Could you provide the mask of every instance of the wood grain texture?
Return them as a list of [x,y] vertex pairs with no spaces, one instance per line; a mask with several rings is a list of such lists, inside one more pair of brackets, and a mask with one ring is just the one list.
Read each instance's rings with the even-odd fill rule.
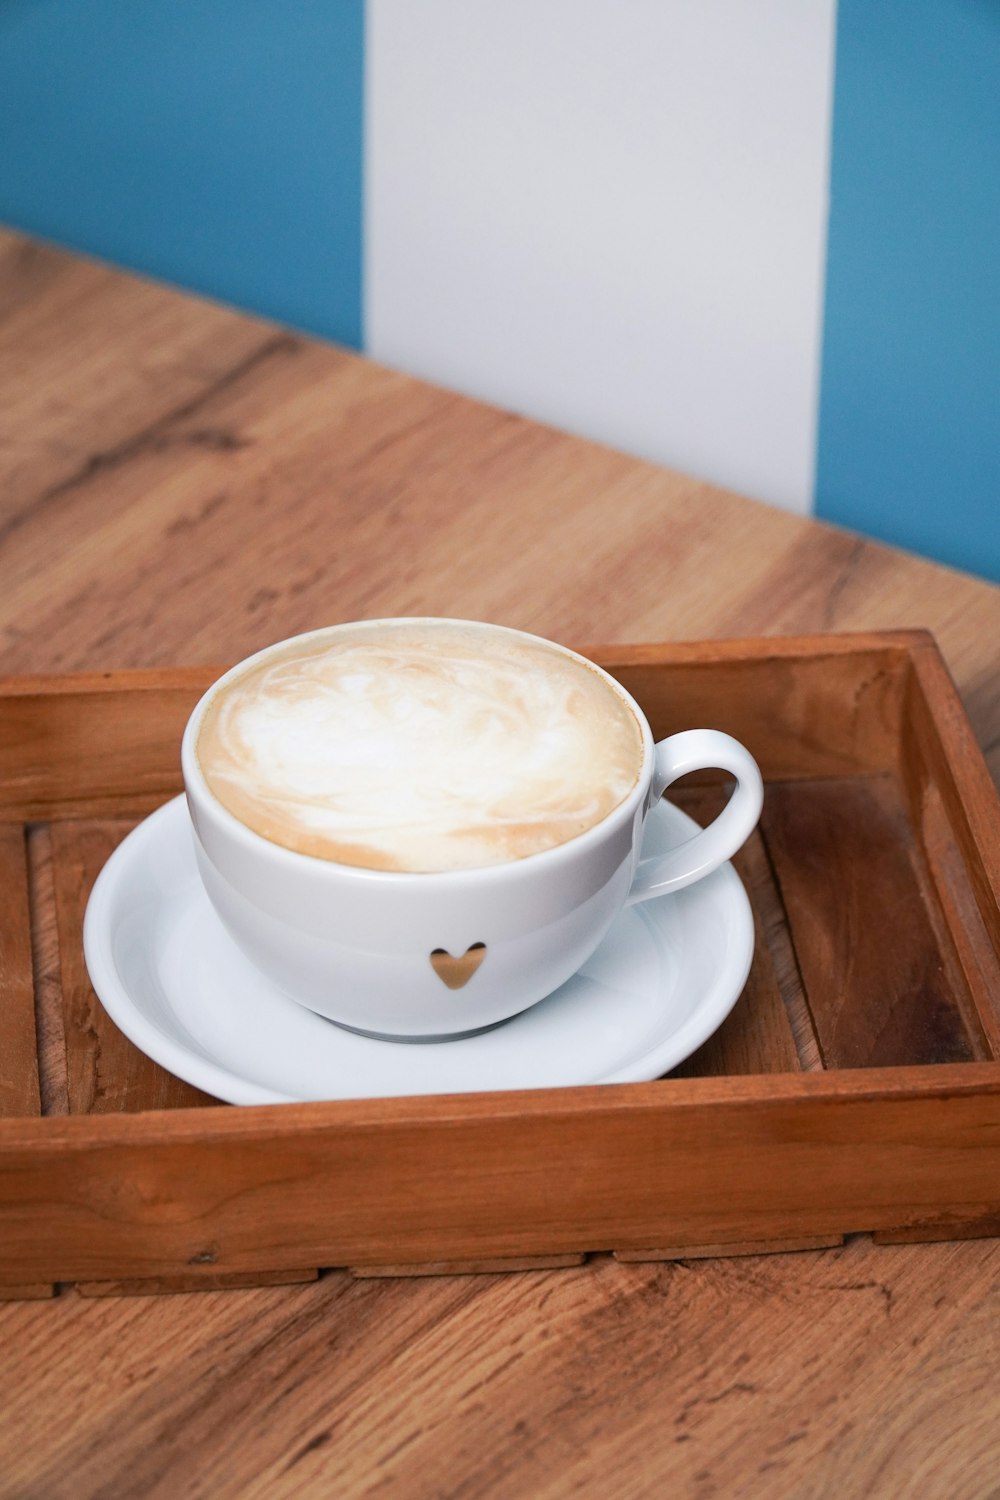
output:
[[[38,1045],[28,862],[25,831],[20,825],[0,825],[0,992],[3,996],[2,1039],[0,1043],[0,1116],[16,1117],[38,1115],[41,1110]],[[54,1288],[50,1281],[25,1280],[21,1285],[0,1290],[0,1297],[22,1296],[27,1299],[51,1298]]]
[[[968,988],[972,1011],[966,1018],[972,1031],[981,1030],[985,1051],[1000,1058],[1000,912],[995,883],[1000,867],[993,789],[972,737],[953,684],[933,652],[914,651],[915,668],[905,709],[906,730],[902,780],[909,794],[909,809],[918,832],[924,864],[933,883],[948,935],[940,938],[943,950],[952,944]],[[974,845],[982,851],[965,869],[966,857]]]
[[512,1257],[482,1258],[470,1260],[427,1261],[415,1264],[401,1263],[352,1265],[348,1269],[355,1278],[364,1279],[406,1276],[476,1275],[505,1274],[516,1272],[564,1269],[583,1265],[586,1258],[583,1253],[569,1253],[558,1255],[543,1255]]
[[[751,746],[766,779],[897,770],[907,674],[914,645],[925,640],[924,632],[858,633],[844,636],[790,637],[762,645],[759,639],[617,646],[590,645],[585,649],[633,693],[659,736],[711,717]],[[142,813],[182,788],[177,745],[190,711],[227,662],[214,667],[0,677],[0,806],[8,818]]]
[[784,1240],[726,1241],[701,1245],[681,1245],[641,1250],[619,1250],[612,1253],[619,1262],[635,1263],[647,1261],[694,1260],[800,1252],[806,1250],[827,1249],[844,1244],[844,1235],[816,1235]]
[[[733,861],[750,895],[755,914],[755,942],[753,962],[747,984],[734,1010],[712,1037],[670,1075],[674,1077],[717,1076],[795,1071],[802,1065],[789,1012],[805,1006],[804,991],[790,1000],[788,1010],[780,987],[770,946],[780,901],[760,833],[755,833]],[[671,799],[704,826],[718,814],[725,799],[721,789],[706,787],[673,788]]]
[[173,1275],[154,1278],[147,1277],[101,1281],[79,1281],[74,1287],[78,1294],[85,1297],[126,1297],[168,1294],[216,1292],[221,1290],[297,1284],[318,1280],[319,1272],[313,1269],[279,1271],[261,1270],[245,1273],[216,1273],[206,1266],[204,1274]]
[[41,1283],[28,1282],[24,1283],[12,1283],[5,1285],[0,1285],[0,1301],[24,1301],[45,1300],[51,1298],[55,1292],[55,1287],[47,1282]]
[[894,782],[887,777],[822,780],[770,788],[761,826],[792,924],[809,1006],[826,1067],[847,1068],[964,1060],[984,1055],[970,1036],[954,993],[962,978],[941,953],[912,862],[910,828]]
[[716,702],[714,725],[746,743],[769,779],[878,772],[893,768],[898,755],[899,726],[905,685],[898,668],[904,640],[896,650],[874,637],[868,655],[837,646],[834,640],[822,647],[823,671],[801,674],[804,646],[793,637],[775,645],[770,656],[739,651],[737,642],[726,660],[697,666],[683,651],[678,651],[675,671],[663,671],[650,648],[648,663],[641,652],[624,653],[615,674],[643,706],[655,737],[661,737],[698,722],[708,703]]
[[182,789],[178,740],[189,713],[219,671],[195,670],[130,675],[127,690],[115,692],[115,674],[84,674],[37,680],[38,692],[31,692],[31,680],[0,680],[0,807],[8,818],[74,817],[143,814]]
[[940,1495],[947,1480],[967,1500],[989,1495],[996,1476],[997,1439],[988,1373],[995,1368],[1000,1246],[991,1242],[873,1249],[858,1239],[838,1250],[642,1266],[598,1260],[581,1269],[496,1277],[363,1281],[333,1274],[313,1286],[173,1299],[56,1300],[55,1304],[0,1308],[5,1334],[15,1322],[18,1346],[0,1345],[0,1360],[32,1347],[48,1359],[24,1360],[0,1410],[9,1491],[56,1500],[113,1493],[117,1500],[350,1495],[408,1497],[620,1495],[794,1495],[819,1500],[835,1485],[867,1500],[893,1495]]
[[[132,819],[92,820],[84,821],[57,821],[47,828],[60,972],[58,989],[62,1023],[60,1036],[65,1062],[66,1110],[79,1115],[215,1105],[219,1102],[177,1078],[146,1057],[119,1031],[93,993],[82,950],[83,916],[95,878],[114,849],[134,825]],[[267,1267],[251,1274],[216,1270],[210,1261],[201,1271],[105,1281],[79,1281],[77,1290],[85,1296],[147,1295],[298,1282],[316,1278],[316,1269],[284,1271]]]
[[0,1116],[26,1116],[39,1114],[41,1106],[39,1083],[29,899],[29,885],[25,832],[21,826],[0,824],[0,903],[2,922],[0,929],[0,990],[4,995],[3,1041],[0,1053]]
[[83,917],[94,881],[107,859],[134,824],[129,820],[55,822],[50,827],[63,1002],[66,1008],[64,1031],[67,1054],[68,1107],[71,1114],[81,1115],[217,1104],[213,1099],[170,1074],[146,1057],[118,1030],[94,994],[86,968],[82,945]]
[[[226,662],[278,638],[328,621],[400,613],[440,613],[496,620],[575,643],[674,640],[925,626],[938,638],[995,780],[1000,780],[1000,592],[984,583],[460,398],[230,312],[9,235],[0,238],[0,671],[16,673]],[[461,1500],[518,1495],[732,1496],[941,1495],[973,1500],[992,1493],[1000,1460],[1000,1398],[996,1390],[1000,1249],[997,1239],[876,1247],[861,1236],[836,1249],[763,1257],[628,1266],[600,1256],[577,1270],[360,1282],[336,1272],[313,1285],[168,1298],[78,1298],[0,1306],[0,1450],[4,1487],[19,1500],[165,1500],[350,1495]]]
[[34,969],[39,1076],[42,1114],[66,1114],[69,1108],[62,980],[59,957],[59,940],[49,828],[43,824],[27,827],[27,845],[33,965]]
[[935,1221],[972,1222],[997,1215],[997,1143],[1000,1136],[1000,1074],[992,1063],[770,1075],[766,1095],[755,1078],[693,1078],[637,1084],[401,1099],[335,1101],[217,1112],[208,1130],[201,1110],[5,1122],[0,1160],[0,1280],[96,1280],[162,1276],[210,1264],[217,1274],[294,1266],[394,1265],[473,1260],[847,1233]]

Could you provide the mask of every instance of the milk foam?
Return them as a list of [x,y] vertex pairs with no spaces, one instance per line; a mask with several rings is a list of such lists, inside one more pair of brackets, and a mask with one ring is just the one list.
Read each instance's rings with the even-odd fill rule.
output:
[[556,649],[518,635],[469,625],[403,621],[321,632],[277,651],[236,676],[210,701],[197,740],[197,755],[204,776],[216,798],[246,825],[270,840],[300,852],[367,868],[406,871],[439,871],[495,865],[557,846],[597,823],[629,794],[637,782],[643,754],[641,730],[628,704],[591,668]]

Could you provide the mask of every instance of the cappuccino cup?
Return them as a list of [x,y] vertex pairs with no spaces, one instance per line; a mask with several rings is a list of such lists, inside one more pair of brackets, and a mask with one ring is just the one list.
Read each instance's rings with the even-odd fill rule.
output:
[[[499,1024],[549,995],[581,968],[626,905],[662,897],[704,877],[732,856],[755,827],[762,804],[762,778],[750,753],[730,736],[712,729],[687,729],[657,743],[632,696],[596,664],[558,644],[502,626],[444,619],[404,618],[330,626],[271,646],[224,673],[197,704],[183,736],[182,767],[200,877],[217,914],[241,950],[276,986],[304,1006],[351,1030],[392,1039],[440,1041]],[[667,854],[641,859],[644,821],[667,787],[680,776],[710,766],[732,773],[737,783],[727,806],[709,826]]]

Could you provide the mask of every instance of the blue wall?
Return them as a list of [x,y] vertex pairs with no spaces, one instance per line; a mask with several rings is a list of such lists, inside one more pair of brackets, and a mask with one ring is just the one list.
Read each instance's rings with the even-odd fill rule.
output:
[[1000,4],[985,0],[839,0],[832,152],[832,207],[829,231],[817,479],[817,511],[831,520],[1000,580]]
[[0,4],[0,218],[19,227],[358,347],[362,336],[361,239],[364,0],[85,0],[3,0]]
[[[362,235],[365,0],[0,0],[0,221],[358,347],[363,343]],[[838,0],[832,146],[832,179],[815,504],[826,518],[1000,580],[1000,0]],[[397,46],[400,13],[381,11],[382,46]],[[607,100],[608,150],[614,150],[615,99]],[[418,99],[422,60],[414,55],[412,82]],[[468,60],[456,33],[451,64]],[[403,193],[408,183],[392,179],[382,191]],[[516,308],[517,278],[503,290]],[[581,27],[592,12],[580,0]]]

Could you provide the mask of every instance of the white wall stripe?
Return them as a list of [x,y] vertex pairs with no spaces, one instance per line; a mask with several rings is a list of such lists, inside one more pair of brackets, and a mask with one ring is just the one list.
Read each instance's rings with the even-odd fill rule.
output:
[[827,204],[834,0],[523,0],[369,0],[366,47],[365,327],[367,352],[386,363],[797,511],[812,505]]

